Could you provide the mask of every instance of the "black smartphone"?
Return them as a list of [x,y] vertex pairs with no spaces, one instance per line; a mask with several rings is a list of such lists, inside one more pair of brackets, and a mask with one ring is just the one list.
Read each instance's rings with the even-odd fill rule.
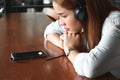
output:
[[11,60],[13,61],[27,59],[38,58],[42,58],[47,57],[47,53],[43,52],[45,51],[40,50],[39,51],[35,51],[25,52],[21,52],[11,53]]

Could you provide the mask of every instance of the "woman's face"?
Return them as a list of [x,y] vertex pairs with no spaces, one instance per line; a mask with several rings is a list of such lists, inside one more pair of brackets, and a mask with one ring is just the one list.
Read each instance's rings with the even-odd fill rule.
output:
[[63,26],[66,31],[70,31],[72,33],[79,33],[81,31],[82,27],[81,23],[79,22],[81,21],[79,21],[75,18],[73,10],[68,10],[62,7],[55,2],[53,0],[53,6],[55,11],[59,16],[60,26],[61,24],[62,28]]

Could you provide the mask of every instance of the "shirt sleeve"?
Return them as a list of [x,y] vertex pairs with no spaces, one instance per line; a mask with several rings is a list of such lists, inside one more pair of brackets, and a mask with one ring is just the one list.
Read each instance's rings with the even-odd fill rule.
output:
[[73,65],[74,67],[76,72],[80,75],[85,76],[91,78],[95,78],[93,77],[99,76],[107,72],[110,72],[111,70],[120,69],[120,13],[118,14],[112,14],[107,18],[106,19],[103,25],[102,36],[100,41],[98,45],[88,53],[79,53],[76,57],[74,63],[73,61]]
[[59,25],[59,21],[57,19],[57,21],[50,23],[46,28],[44,32],[44,38],[46,38],[46,35],[52,33],[56,33],[61,35],[64,31],[63,27]]

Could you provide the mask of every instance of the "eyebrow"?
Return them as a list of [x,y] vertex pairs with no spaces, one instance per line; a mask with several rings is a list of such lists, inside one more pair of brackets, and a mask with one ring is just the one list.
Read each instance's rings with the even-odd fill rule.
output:
[[63,15],[65,13],[61,12],[59,13],[57,14],[59,15]]

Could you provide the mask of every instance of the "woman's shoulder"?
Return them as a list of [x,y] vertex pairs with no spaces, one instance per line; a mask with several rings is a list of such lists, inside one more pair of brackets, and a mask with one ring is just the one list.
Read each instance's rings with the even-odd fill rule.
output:
[[115,17],[119,15],[120,15],[120,11],[114,11],[110,12],[109,18],[110,17]]
[[109,15],[104,22],[103,26],[102,33],[106,34],[109,33],[107,34],[114,33],[120,33],[120,11],[112,11]]
[[64,30],[59,24],[59,20],[57,20],[52,22],[46,27],[46,28],[44,32],[46,34],[44,35],[51,33],[56,33],[61,34],[65,31]]
[[52,21],[48,26],[47,24],[47,30],[48,28],[51,29],[59,29],[60,28],[59,21],[57,19],[56,21]]
[[59,21],[57,19],[56,21],[52,21],[48,26],[54,25],[57,26],[59,25]]
[[108,20],[109,18],[111,23],[119,28],[120,28],[120,11],[112,11],[108,17]]
[[[107,24],[110,24],[112,28],[114,26],[115,26],[119,28],[120,30],[120,11],[112,11],[106,19],[105,18],[104,25]],[[104,27],[106,26],[102,26]]]

